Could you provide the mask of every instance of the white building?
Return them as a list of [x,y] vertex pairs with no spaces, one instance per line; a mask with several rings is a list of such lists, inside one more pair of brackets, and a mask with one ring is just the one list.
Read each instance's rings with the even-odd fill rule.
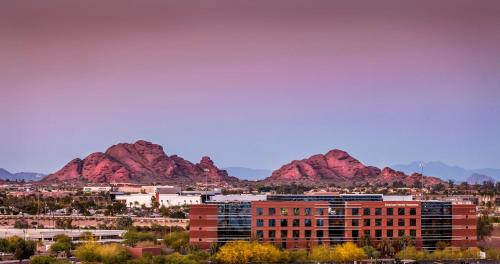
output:
[[85,186],[87,187],[83,187],[83,192],[86,193],[94,193],[107,192],[111,191],[112,187],[108,186]]
[[167,194],[159,194],[152,193],[148,194],[140,194],[118,195],[116,196],[116,200],[120,200],[126,203],[127,207],[142,207],[143,205],[146,207],[151,207],[153,199],[157,201],[160,207],[163,205],[166,207],[187,205],[198,204],[202,204],[201,195],[189,195]]

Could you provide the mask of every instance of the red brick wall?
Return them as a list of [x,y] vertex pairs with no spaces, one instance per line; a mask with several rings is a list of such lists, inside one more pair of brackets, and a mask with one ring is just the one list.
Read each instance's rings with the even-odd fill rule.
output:
[[190,238],[190,244],[202,249],[208,249],[213,242],[214,244],[217,240],[217,205],[207,204],[202,204],[198,205],[190,205],[190,230],[189,234]]
[[477,246],[477,214],[475,205],[452,205],[452,246],[461,247],[473,247]]

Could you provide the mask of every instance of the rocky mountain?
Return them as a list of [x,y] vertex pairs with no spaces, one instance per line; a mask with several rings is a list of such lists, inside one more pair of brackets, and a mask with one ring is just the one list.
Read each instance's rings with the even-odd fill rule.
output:
[[492,178],[486,175],[475,173],[474,173],[467,178],[467,183],[472,184],[481,184],[485,182],[491,182],[495,183],[495,179]]
[[412,173],[421,171],[419,164],[424,163],[424,174],[434,175],[443,179],[452,180],[456,182],[460,182],[467,181],[468,177],[474,174],[481,174],[486,175],[497,180],[500,180],[500,169],[489,168],[479,169],[467,169],[457,166],[449,165],[439,161],[424,162],[417,161],[407,164],[401,164],[392,166],[395,170],[400,170],[406,173]]
[[0,178],[1,180],[20,181],[24,180],[25,181],[37,181],[45,177],[45,175],[40,173],[28,172],[24,172],[12,173],[2,168],[0,168]]
[[261,180],[267,177],[272,174],[272,170],[260,169],[249,168],[243,167],[227,167],[223,170],[227,170],[230,175],[233,175],[243,180],[250,180],[254,181],[257,180]]
[[[336,149],[324,154],[318,154],[302,160],[295,160],[283,166],[279,169],[273,172],[271,176],[265,179],[265,182],[269,184],[300,183],[310,185],[321,184],[356,185],[365,184],[386,183],[391,184],[396,181],[400,181],[407,185],[411,185],[422,180],[422,175],[415,173],[411,175],[407,175],[403,172],[397,171],[387,167],[382,169],[371,166],[367,166],[351,156],[347,152]],[[427,186],[440,183],[444,181],[434,177],[424,176],[424,184]]]
[[141,140],[131,144],[123,143],[112,146],[104,153],[100,152],[93,153],[83,159],[78,158],[71,161],[60,170],[44,178],[42,182],[87,182],[98,183],[121,182],[128,182],[148,184],[155,183],[174,183],[219,182],[230,182],[237,181],[237,178],[229,176],[225,170],[221,170],[217,168],[209,157],[203,157],[200,162],[195,164],[180,157],[175,155],[168,156],[160,145]]

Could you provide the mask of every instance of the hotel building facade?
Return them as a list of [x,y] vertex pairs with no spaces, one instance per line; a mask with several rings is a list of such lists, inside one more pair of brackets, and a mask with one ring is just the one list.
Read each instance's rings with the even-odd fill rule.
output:
[[232,201],[214,201],[191,206],[190,217],[190,244],[205,249],[215,243],[220,245],[230,241],[255,239],[264,242],[273,243],[282,248],[308,248],[320,244],[332,245],[349,241],[356,242],[364,236],[370,236],[372,241],[376,243],[384,239],[392,240],[404,236],[409,236],[415,241],[416,247],[431,250],[435,249],[437,242],[444,241],[450,246],[463,247],[476,246],[476,206],[471,204],[456,204],[444,201],[416,201],[407,196],[394,197],[379,195],[270,195],[262,199],[244,199]]

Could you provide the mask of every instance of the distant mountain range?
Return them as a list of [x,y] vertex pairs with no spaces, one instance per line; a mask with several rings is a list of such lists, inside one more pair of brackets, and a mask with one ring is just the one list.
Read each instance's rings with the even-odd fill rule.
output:
[[250,180],[252,181],[261,180],[271,175],[272,174],[272,170],[260,169],[255,169],[243,167],[228,167],[223,170],[227,170],[229,174],[230,175],[234,176],[242,180]]
[[[448,165],[442,162],[436,161],[430,162],[423,162],[424,166],[424,174],[429,175],[435,176],[443,179],[452,180],[456,182],[462,182],[467,181],[470,176],[474,174],[479,174],[487,176],[497,181],[500,181],[500,169],[489,168],[481,169],[466,169],[458,166],[454,166]],[[403,164],[391,166],[395,169],[402,171],[406,173],[412,173],[416,172],[420,173],[421,169],[419,165],[422,162],[416,161],[409,164]]]
[[484,175],[475,173],[473,174],[467,178],[466,182],[470,184],[481,184],[485,182],[495,182],[495,179],[486,175]]
[[0,168],[0,180],[23,181],[21,180],[28,181],[38,181],[42,179],[45,175],[40,173],[28,172],[24,172],[12,173],[6,170],[7,169]]

